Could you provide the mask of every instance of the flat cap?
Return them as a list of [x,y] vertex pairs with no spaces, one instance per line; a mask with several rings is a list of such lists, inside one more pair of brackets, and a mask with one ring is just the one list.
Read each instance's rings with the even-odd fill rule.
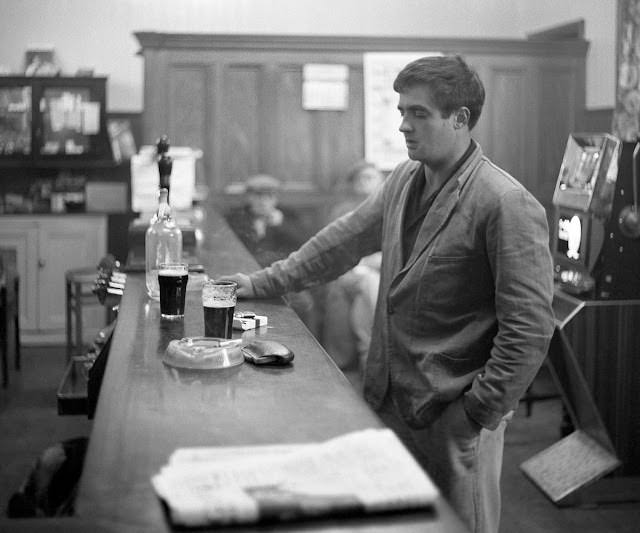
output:
[[246,192],[277,192],[281,186],[281,182],[276,178],[266,174],[258,174],[248,178],[246,182]]

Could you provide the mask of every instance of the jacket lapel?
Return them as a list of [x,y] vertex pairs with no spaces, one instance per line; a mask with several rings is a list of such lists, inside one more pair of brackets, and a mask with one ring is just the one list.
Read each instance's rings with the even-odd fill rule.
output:
[[[468,180],[482,156],[481,148],[476,143],[476,148],[455,175],[451,177],[437,196],[433,204],[424,218],[413,249],[405,265],[398,271],[398,275],[403,275],[409,270],[428,247],[436,236],[447,223],[459,200],[461,189]],[[398,238],[401,248],[404,214],[406,207],[406,195],[409,187],[405,187],[402,217],[398,223],[400,231]],[[402,253],[397,260],[401,261]]]
[[412,251],[403,269],[403,272],[411,268],[412,266],[437,235],[445,224],[457,204],[459,196],[459,184],[458,180],[452,177],[438,195],[425,217],[423,221]]
[[404,256],[402,248],[403,238],[402,234],[409,193],[412,184],[417,172],[421,169],[421,164],[417,163],[413,169],[409,173],[408,179],[405,179],[400,191],[398,199],[399,210],[397,208],[395,218],[392,222],[393,225],[391,233],[392,237],[391,241],[391,245],[389,249],[391,261],[390,261],[392,277],[395,277],[403,267],[402,260]]

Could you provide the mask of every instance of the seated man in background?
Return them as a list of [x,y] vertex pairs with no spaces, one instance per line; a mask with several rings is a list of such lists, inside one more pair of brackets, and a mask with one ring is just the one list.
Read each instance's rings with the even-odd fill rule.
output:
[[[364,258],[353,268],[326,286],[322,334],[322,344],[327,351],[356,388],[361,389],[362,375],[369,347],[380,278],[381,253],[377,252]],[[384,180],[384,175],[374,164],[364,160],[356,163],[349,172],[343,185],[338,187],[336,191],[345,193],[348,197],[331,210],[328,222],[332,221],[355,209],[365,198],[379,187]]]
[[232,229],[261,266],[267,266],[275,261],[286,257],[292,251],[298,248],[304,241],[304,236],[300,234],[300,220],[295,212],[280,206],[278,197],[282,182],[276,178],[265,174],[259,174],[246,179],[246,193],[244,205],[232,209],[224,215],[226,219]]
[[[243,205],[229,210],[224,216],[230,227],[257,261],[261,267],[265,267],[278,260],[285,258],[305,241],[307,236],[302,229],[304,225],[301,219],[295,211],[279,205],[279,195],[281,188],[281,180],[266,174],[258,174],[248,178],[246,182],[245,201]],[[292,307],[313,333],[317,333],[318,329],[313,298],[308,291],[288,293],[285,298]]]

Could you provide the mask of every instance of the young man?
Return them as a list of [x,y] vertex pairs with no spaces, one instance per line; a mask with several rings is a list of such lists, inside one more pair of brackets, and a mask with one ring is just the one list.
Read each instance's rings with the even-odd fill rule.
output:
[[396,78],[393,88],[399,93],[400,131],[405,137],[409,160],[398,165],[381,188],[356,209],[326,227],[289,257],[251,275],[235,274],[241,297],[271,296],[334,278],[355,265],[362,256],[382,249],[381,278],[373,334],[364,377],[364,397],[414,454],[461,517],[474,532],[498,532],[500,511],[500,477],[505,425],[545,357],[554,326],[551,304],[553,289],[552,263],[548,246],[548,230],[544,209],[515,179],[489,161],[469,133],[478,120],[484,100],[484,88],[476,73],[458,56],[421,58],[407,65]]

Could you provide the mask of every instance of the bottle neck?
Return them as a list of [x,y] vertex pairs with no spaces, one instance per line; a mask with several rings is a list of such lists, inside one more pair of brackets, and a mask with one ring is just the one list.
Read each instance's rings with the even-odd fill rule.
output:
[[172,219],[170,206],[166,203],[160,205],[156,216],[158,220],[170,220]]
[[160,188],[158,209],[156,215],[156,220],[171,220],[171,208],[168,202],[168,189],[164,188]]

